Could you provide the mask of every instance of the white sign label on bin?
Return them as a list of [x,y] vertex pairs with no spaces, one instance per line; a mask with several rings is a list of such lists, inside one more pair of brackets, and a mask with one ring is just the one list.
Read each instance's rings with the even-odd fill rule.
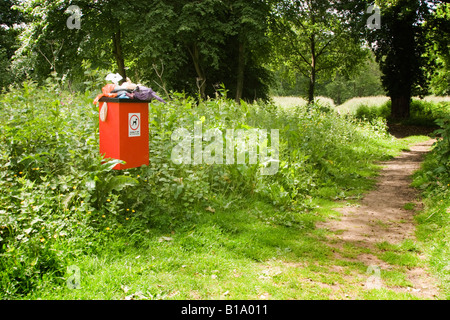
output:
[[129,128],[129,137],[140,137],[141,135],[141,118],[140,113],[129,113],[128,130]]

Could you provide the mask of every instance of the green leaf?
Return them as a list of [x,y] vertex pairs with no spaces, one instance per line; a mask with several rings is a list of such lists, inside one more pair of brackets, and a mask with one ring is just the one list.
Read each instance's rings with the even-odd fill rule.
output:
[[108,193],[113,190],[120,191],[127,187],[132,186],[137,186],[139,183],[139,181],[135,179],[128,176],[124,176],[122,175],[120,176],[116,176],[112,178],[111,179],[108,183],[105,191]]

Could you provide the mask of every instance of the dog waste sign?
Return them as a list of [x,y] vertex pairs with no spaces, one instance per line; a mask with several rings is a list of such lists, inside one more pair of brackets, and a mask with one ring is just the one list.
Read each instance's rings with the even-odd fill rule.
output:
[[141,135],[141,118],[140,113],[129,113],[128,130],[129,134],[127,135],[130,137],[140,137]]

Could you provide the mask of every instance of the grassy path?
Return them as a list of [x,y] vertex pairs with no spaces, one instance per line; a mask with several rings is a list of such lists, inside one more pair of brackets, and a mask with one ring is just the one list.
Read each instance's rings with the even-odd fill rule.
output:
[[[431,277],[424,264],[420,248],[416,243],[414,215],[421,209],[421,204],[418,200],[417,191],[410,187],[411,175],[420,167],[424,154],[428,152],[434,141],[430,140],[426,142],[417,144],[411,147],[410,151],[404,152],[393,160],[383,163],[383,167],[375,189],[367,194],[361,203],[356,205],[343,207],[338,209],[342,216],[317,225],[318,228],[324,228],[330,232],[327,238],[330,246],[335,248],[335,258],[349,261],[360,262],[367,266],[370,276],[366,282],[361,284],[370,289],[385,290],[401,293],[409,293],[421,299],[432,299],[440,296],[436,280]],[[350,248],[357,253],[352,256],[344,256],[346,249]]]

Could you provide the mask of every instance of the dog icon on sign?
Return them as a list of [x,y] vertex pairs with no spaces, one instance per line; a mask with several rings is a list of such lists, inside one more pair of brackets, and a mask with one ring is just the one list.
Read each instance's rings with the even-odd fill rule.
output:
[[140,132],[140,113],[130,113],[129,116],[129,137],[137,137],[141,135]]

